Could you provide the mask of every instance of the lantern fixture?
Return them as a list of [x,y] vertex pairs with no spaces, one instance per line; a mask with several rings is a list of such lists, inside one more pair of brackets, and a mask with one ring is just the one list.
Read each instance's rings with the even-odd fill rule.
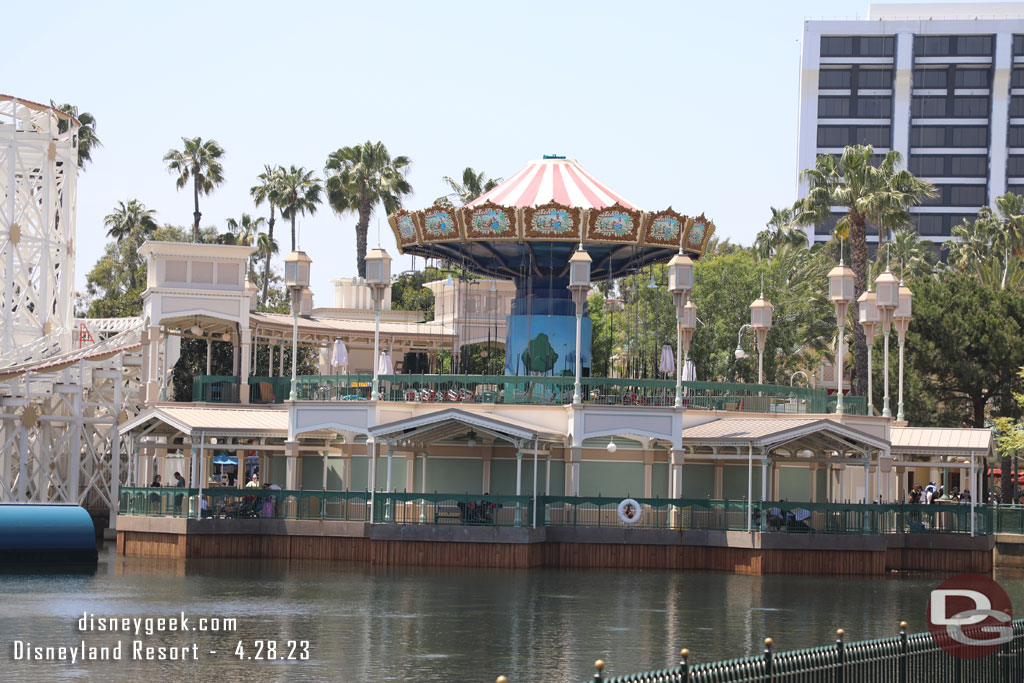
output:
[[681,311],[686,304],[690,293],[693,288],[693,263],[691,259],[681,251],[674,255],[668,265],[668,288],[672,295],[678,318],[682,316]]
[[882,416],[891,417],[889,394],[889,337],[894,313],[899,305],[899,282],[888,268],[876,278],[875,283],[876,304],[879,311],[884,339],[884,380],[883,407]]
[[873,395],[872,358],[874,341],[880,322],[880,313],[876,303],[876,293],[870,289],[864,291],[858,299],[858,318],[865,335],[867,346],[868,369],[867,376],[867,415],[873,415]]
[[[373,300],[375,323],[373,355],[374,360],[379,358],[379,342],[380,310],[385,292],[391,281],[391,258],[385,250],[379,246],[366,254],[365,261],[366,284],[371,288]],[[375,362],[374,367],[371,391],[373,400],[379,400],[380,396],[379,387],[379,363]]]
[[582,242],[569,260],[570,274],[569,288],[575,305],[576,321],[574,366],[575,364],[575,373],[573,405],[581,405],[582,399],[581,373],[582,369],[581,344],[582,324],[583,311],[587,295],[591,287],[591,269],[592,259],[584,249]]
[[285,270],[285,285],[290,290],[300,290],[305,287],[308,287],[310,282],[310,270],[311,258],[303,251],[293,251],[284,258]]
[[899,302],[894,314],[894,324],[898,337],[899,358],[897,420],[904,421],[903,384],[904,358],[904,351],[906,336],[912,317],[912,303],[913,295],[910,289],[901,280],[899,288]]

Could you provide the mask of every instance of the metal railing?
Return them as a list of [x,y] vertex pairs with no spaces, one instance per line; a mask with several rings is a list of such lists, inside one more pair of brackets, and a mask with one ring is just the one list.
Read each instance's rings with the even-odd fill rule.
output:
[[998,534],[1024,534],[1024,505],[997,505],[992,506],[994,532]]
[[[555,376],[458,375],[381,375],[379,380],[383,400],[431,403],[477,403],[551,405],[566,405],[572,402],[573,377]],[[789,414],[822,414],[835,412],[836,397],[823,390],[786,386],[707,382],[683,382],[683,405],[690,409]],[[590,405],[673,406],[675,402],[675,380],[588,377],[582,379],[584,403]],[[307,401],[357,401],[370,399],[372,376],[368,374],[353,375],[306,375],[297,378],[297,399]],[[238,377],[198,376],[193,381],[193,401],[237,402]],[[289,378],[250,377],[250,403],[280,403],[289,395]],[[866,415],[866,399],[862,397],[845,397],[844,408],[847,414]]]
[[971,659],[954,656],[941,648],[930,633],[907,634],[907,622],[901,622],[898,635],[894,637],[846,643],[843,629],[837,630],[835,643],[830,646],[775,652],[772,638],[767,638],[761,655],[695,664],[690,663],[691,653],[685,649],[681,651],[681,661],[675,667],[619,676],[606,676],[606,663],[600,660],[595,663],[596,672],[589,683],[760,683],[765,682],[840,683],[846,681],[872,681],[898,683],[931,683],[938,681],[981,683],[1000,683],[1024,679],[1024,620],[1014,620],[1012,624],[1012,639],[987,656]]
[[[623,499],[618,497],[537,496],[537,526],[729,531],[746,531],[749,512],[751,531],[767,533],[869,534],[917,533],[971,534],[970,506],[953,504],[921,505],[780,502],[750,503],[743,500],[636,498],[640,514],[629,524],[620,517],[618,509]],[[213,487],[203,489],[126,487],[121,489],[120,514],[179,517],[208,517],[372,521],[376,523],[512,526],[533,525],[534,497],[524,496],[440,493],[299,491],[274,489]],[[1007,512],[1005,507],[976,506],[974,534],[992,534],[999,514]]]

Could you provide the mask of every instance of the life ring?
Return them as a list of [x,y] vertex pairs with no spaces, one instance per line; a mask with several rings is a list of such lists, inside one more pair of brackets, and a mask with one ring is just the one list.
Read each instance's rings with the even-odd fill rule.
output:
[[620,502],[617,509],[618,516],[623,523],[628,524],[632,524],[638,521],[641,517],[642,513],[642,509],[639,503],[633,499],[627,498]]

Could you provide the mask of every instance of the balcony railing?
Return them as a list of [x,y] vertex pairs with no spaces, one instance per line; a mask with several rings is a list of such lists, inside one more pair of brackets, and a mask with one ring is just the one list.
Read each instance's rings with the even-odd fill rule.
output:
[[[532,526],[535,508],[537,526],[729,531],[746,531],[750,514],[750,530],[763,533],[876,534],[910,533],[919,534],[970,534],[970,506],[962,504],[920,505],[780,502],[776,501],[748,503],[742,500],[636,498],[640,517],[628,524],[619,515],[620,497],[509,496],[474,494],[304,491],[216,487],[204,489],[123,487],[120,496],[119,514],[163,517],[243,519],[287,519],[412,524],[480,526]],[[975,506],[975,535],[1023,532],[1019,527],[999,529],[994,523],[1005,508]]]
[[[572,402],[574,378],[559,376],[456,375],[403,375],[380,375],[380,384],[383,400],[431,403],[489,403],[551,405],[565,405]],[[810,388],[736,383],[683,382],[683,407],[706,410],[729,410],[755,413],[822,414],[835,412],[836,397],[823,390]],[[673,406],[675,402],[675,381],[671,380],[588,377],[582,380],[584,404],[592,405]],[[297,378],[297,399],[307,401],[361,401],[370,399],[372,376],[368,374],[301,376]],[[238,403],[238,379],[234,377],[200,376],[193,380],[193,401]],[[290,380],[286,377],[249,377],[250,403],[280,403],[288,397]],[[866,399],[862,397],[845,397],[844,412],[856,415],[866,415]]]

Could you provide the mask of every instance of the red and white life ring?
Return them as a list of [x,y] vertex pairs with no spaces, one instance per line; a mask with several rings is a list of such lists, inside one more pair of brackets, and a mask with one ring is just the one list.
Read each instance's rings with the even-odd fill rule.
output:
[[623,523],[628,524],[632,524],[638,521],[642,515],[642,508],[638,502],[630,498],[625,498],[619,504],[617,510],[618,516]]

